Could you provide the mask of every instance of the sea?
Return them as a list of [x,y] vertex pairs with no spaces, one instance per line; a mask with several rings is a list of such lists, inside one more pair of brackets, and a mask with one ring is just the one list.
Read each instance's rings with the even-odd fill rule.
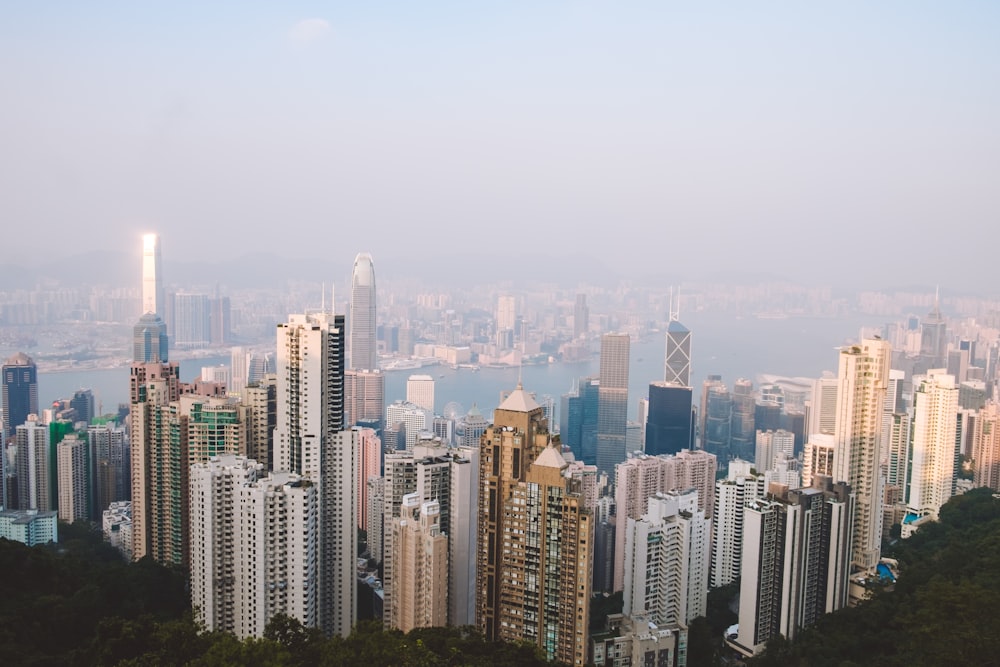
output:
[[[741,376],[756,381],[759,374],[816,378],[826,370],[835,372],[837,368],[837,348],[858,339],[862,327],[880,327],[884,322],[872,318],[854,317],[843,319],[796,317],[762,318],[715,312],[697,312],[684,316],[683,323],[692,331],[692,384],[697,391],[708,374],[719,374],[728,385]],[[561,396],[570,391],[579,378],[599,375],[599,360],[596,355],[589,360],[573,363],[558,362],[509,368],[453,369],[446,365],[427,366],[417,370],[390,371],[386,373],[386,403],[405,398],[407,377],[416,373],[428,374],[435,378],[435,408],[437,413],[465,414],[474,404],[488,418],[500,400],[501,392],[512,390],[520,380],[526,390],[534,393],[539,401],[550,395],[558,408]],[[103,413],[115,411],[119,403],[128,403],[129,368],[39,373],[39,397],[42,407],[57,399],[70,397],[79,388],[92,388]],[[636,419],[639,399],[647,395],[649,383],[664,378],[665,333],[653,333],[632,342],[630,353],[629,390],[629,419]],[[202,366],[229,365],[229,354],[179,361],[181,380],[190,381],[200,376]]]

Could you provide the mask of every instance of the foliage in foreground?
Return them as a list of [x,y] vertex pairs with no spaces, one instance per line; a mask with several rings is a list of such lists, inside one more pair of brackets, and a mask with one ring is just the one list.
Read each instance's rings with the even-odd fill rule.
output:
[[242,641],[226,633],[200,631],[191,616],[183,572],[162,567],[147,558],[137,563],[124,563],[117,551],[102,542],[100,533],[83,524],[60,526],[61,544],[30,548],[0,538],[0,569],[5,579],[0,601],[0,665],[97,665],[148,666],[199,665],[203,666],[242,665],[266,667],[282,665],[342,665],[435,667],[439,665],[549,665],[532,644],[488,643],[471,628],[428,628],[405,633],[382,631],[380,623],[361,623],[349,637],[327,639],[315,629],[304,628],[298,621],[281,615],[271,621],[263,638]]
[[765,652],[748,663],[754,667],[841,667],[871,665],[890,667],[933,665],[995,665],[1000,655],[1000,500],[984,487],[953,499],[941,509],[939,522],[923,526],[913,537],[899,544],[894,555],[900,562],[901,577],[893,590],[878,591],[872,598],[856,607],[828,615],[792,643],[780,638],[769,643]]

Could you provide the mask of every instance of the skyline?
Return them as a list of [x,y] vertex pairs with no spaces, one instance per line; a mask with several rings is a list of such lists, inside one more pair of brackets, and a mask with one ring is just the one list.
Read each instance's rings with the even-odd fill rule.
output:
[[[124,250],[143,232],[158,229],[174,263],[267,252],[291,259],[303,257],[301,238],[375,254],[389,279],[395,258],[460,258],[478,235],[502,229],[506,239],[530,238],[533,256],[593,259],[630,279],[669,272],[682,281],[721,271],[762,271],[809,282],[818,261],[837,262],[863,249],[849,276],[828,276],[833,285],[948,284],[961,291],[986,284],[998,205],[990,190],[1000,172],[998,8],[986,3],[805,8],[787,3],[723,11],[642,3],[625,10],[583,2],[523,6],[435,4],[417,9],[396,3],[380,16],[367,7],[221,5],[165,10],[108,3],[104,12],[63,4],[55,14],[26,5],[0,9],[0,55],[9,102],[0,112],[6,150],[0,160],[0,199],[11,246],[32,245],[38,228],[59,239],[80,230],[100,230],[45,249],[53,260],[96,249]],[[962,229],[961,274],[937,260],[942,230]],[[881,263],[867,259],[878,249],[893,255]]]

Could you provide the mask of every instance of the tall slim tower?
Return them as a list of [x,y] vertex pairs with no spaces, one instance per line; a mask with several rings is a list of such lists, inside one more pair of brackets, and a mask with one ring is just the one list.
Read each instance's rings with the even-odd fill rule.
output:
[[958,390],[954,377],[939,370],[930,370],[927,376],[914,391],[914,415],[912,424],[909,480],[909,491],[906,497],[909,511],[919,515],[930,515],[936,518],[941,507],[954,493],[955,482],[956,436],[958,409]]
[[601,339],[600,372],[600,383],[598,393],[597,454],[596,463],[600,471],[610,475],[614,474],[614,466],[626,459],[626,431],[628,395],[630,342],[629,334],[604,334]]
[[691,359],[691,333],[684,325],[679,322],[679,292],[676,306],[673,300],[673,295],[671,291],[670,319],[667,329],[666,339],[665,368],[664,381],[686,387],[690,387]]
[[356,503],[356,481],[358,462],[357,432],[344,429],[345,317],[326,313],[290,315],[289,321],[277,326],[277,423],[275,439],[275,469],[295,473],[318,486],[319,512],[318,624],[325,634],[347,636],[355,622],[356,594],[354,566],[357,550]]
[[539,646],[549,660],[581,665],[586,662],[593,551],[593,512],[586,507],[583,481],[568,474],[568,465],[556,447],[550,446],[550,436],[543,410],[520,384],[494,412],[494,424],[483,434],[480,447],[478,533],[476,587],[476,624],[488,640],[526,640]]
[[160,240],[158,234],[144,234],[143,239],[142,276],[142,310],[140,314],[153,313],[163,317],[165,307],[161,270],[161,257]]
[[879,562],[883,519],[882,507],[884,480],[881,472],[882,452],[881,441],[883,404],[887,392],[891,359],[891,345],[882,339],[865,339],[859,344],[843,348],[840,353],[834,441],[834,481],[847,483],[856,494],[851,551],[851,563],[860,570],[872,570]]
[[17,427],[24,424],[27,420],[29,414],[39,414],[37,378],[37,366],[31,358],[22,352],[18,353],[7,359],[2,368],[3,380],[3,411],[4,429],[8,437],[13,435]]
[[353,269],[350,314],[350,347],[351,361],[350,368],[361,370],[374,370],[378,369],[376,334],[376,289],[375,274],[372,257],[369,253],[359,253],[356,257]]

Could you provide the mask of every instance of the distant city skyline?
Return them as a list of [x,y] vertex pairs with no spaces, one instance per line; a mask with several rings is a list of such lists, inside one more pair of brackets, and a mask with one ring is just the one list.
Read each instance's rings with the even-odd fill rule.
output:
[[[631,279],[670,271],[682,277],[760,272],[807,280],[817,273],[834,283],[891,285],[949,281],[967,290],[989,281],[998,205],[992,189],[1000,170],[1000,95],[995,87],[1000,7],[981,3],[804,6],[787,2],[761,8],[688,6],[640,1],[629,8],[565,2],[516,6],[500,3],[393,5],[385,11],[359,6],[137,7],[115,12],[68,4],[47,12],[29,3],[0,9],[0,51],[8,102],[0,112],[4,136],[0,205],[11,247],[29,247],[40,230],[69,244],[48,244],[45,255],[56,261],[84,251],[128,249],[142,232],[159,228],[174,263],[269,252],[290,259],[326,256],[325,247],[378,248],[381,278],[393,276],[392,259],[468,256],[470,237],[501,227],[509,238],[532,238],[539,257],[589,258]],[[955,228],[978,240],[963,247],[961,276],[944,262],[927,265],[943,234]],[[852,262],[849,273],[835,267],[855,252],[858,238],[897,257],[893,262]],[[482,272],[501,277],[510,264],[479,262]]]

